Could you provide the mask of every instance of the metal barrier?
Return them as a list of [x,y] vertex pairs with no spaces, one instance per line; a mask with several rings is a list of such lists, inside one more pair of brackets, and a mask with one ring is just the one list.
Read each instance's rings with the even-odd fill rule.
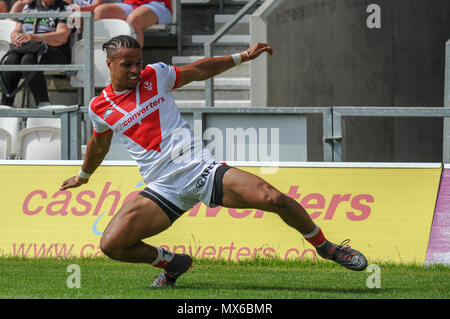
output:
[[[377,117],[443,117],[441,118],[450,117],[450,108],[422,107],[332,107],[332,114],[333,122],[332,131],[333,133],[331,139],[333,142],[333,161],[342,162],[342,141],[343,137],[342,126],[342,118],[346,116]],[[443,162],[446,162],[444,157]]]
[[[278,115],[297,115],[318,114],[322,114],[323,124],[323,159],[328,162],[332,161],[333,149],[333,142],[330,138],[332,131],[332,109],[329,107],[270,107],[234,108],[221,108],[199,107],[197,108],[178,108],[183,117],[183,115],[189,115],[200,125],[196,126],[196,130],[195,134],[201,134],[202,137],[206,127],[205,120],[207,114],[238,114],[269,115],[277,116]],[[88,113],[88,107],[80,107],[79,113]]]
[[85,43],[84,63],[81,65],[68,64],[60,65],[51,64],[31,65],[0,65],[0,72],[3,71],[83,71],[84,77],[83,81],[84,83],[84,93],[83,104],[88,106],[94,95],[94,80],[93,65],[94,61],[93,52],[93,12],[41,12],[39,13],[0,13],[0,19],[11,18],[70,18],[75,19],[80,18],[84,19],[82,36]]
[[[190,116],[201,125],[195,129],[199,130],[198,134],[203,134],[205,130],[205,119],[208,114],[238,114],[269,115],[275,116],[280,115],[297,115],[322,114],[323,128],[323,161],[328,162],[342,162],[342,141],[343,137],[342,124],[342,119],[347,116],[374,117],[438,117],[445,118],[450,117],[450,108],[422,107],[266,107],[244,108],[218,108],[205,107],[201,108],[178,108],[181,114]],[[35,117],[50,118],[52,117],[61,119],[61,154],[63,160],[77,160],[81,159],[81,113],[88,114],[88,107],[71,106],[65,109],[44,110],[40,109],[0,109],[0,117]],[[447,161],[443,159],[444,164]]]
[[27,117],[50,118],[60,118],[61,122],[61,160],[76,160],[80,159],[80,149],[81,133],[80,126],[81,122],[80,119],[79,106],[76,105],[61,109],[0,109],[0,117]]

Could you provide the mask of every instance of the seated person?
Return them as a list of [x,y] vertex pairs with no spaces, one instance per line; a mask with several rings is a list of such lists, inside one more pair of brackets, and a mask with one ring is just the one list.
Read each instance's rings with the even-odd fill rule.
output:
[[[38,19],[36,33],[33,33],[35,18],[20,19],[15,28],[11,34],[11,43],[19,47],[31,41],[40,42],[45,42],[48,47],[46,51],[42,56],[39,64],[65,64],[70,63],[69,38],[72,30],[66,23],[66,18],[48,18]],[[46,80],[43,72],[35,72],[35,76],[27,83],[30,89],[38,106],[49,105],[49,99]],[[55,12],[66,11],[66,7],[67,3],[62,0],[34,0],[21,11],[24,13],[49,12]],[[22,55],[9,53],[4,64],[36,64],[37,60],[36,54],[26,53]],[[9,93],[13,92],[17,87],[21,77],[21,72],[2,72],[2,77],[3,83]],[[12,106],[14,102],[14,96],[9,97],[3,92],[1,104],[5,105]],[[24,77],[29,72],[24,72]]]
[[[12,6],[9,12],[12,13],[18,13],[22,12],[23,8],[28,4],[32,2],[32,0],[16,0]],[[71,0],[63,0],[69,4],[71,3]]]
[[143,30],[155,24],[170,24],[172,21],[172,13],[171,0],[158,1],[156,0],[124,0],[123,3],[111,3],[103,4],[97,7],[94,12],[94,20],[106,19],[111,18],[124,20],[134,27],[138,41],[143,48],[144,38]]
[[93,12],[97,6],[101,5],[103,2],[103,0],[67,0],[67,2],[73,4],[73,5],[77,5],[80,7],[80,11],[91,11]]
[[[68,3],[71,9],[71,11],[75,12],[80,11],[89,11],[93,12],[97,6],[101,5],[104,1],[104,0],[63,0]],[[78,40],[82,40],[82,34],[84,19],[75,19],[72,23],[73,27],[74,25],[78,31],[79,31],[78,36]],[[74,24],[73,23],[74,21],[76,23]]]
[[9,12],[12,13],[18,13],[22,12],[23,8],[28,4],[32,2],[32,0],[18,0],[16,1],[15,1],[11,8]]
[[0,13],[6,13],[8,12],[8,8],[7,4],[3,1],[0,1]]

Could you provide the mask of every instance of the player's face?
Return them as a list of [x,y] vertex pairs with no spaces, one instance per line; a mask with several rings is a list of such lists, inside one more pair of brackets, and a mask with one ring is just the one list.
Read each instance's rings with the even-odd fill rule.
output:
[[142,55],[142,51],[139,49],[119,48],[113,55],[110,59],[107,59],[107,64],[110,70],[111,80],[114,91],[123,91],[127,89],[135,89],[140,79],[140,73],[142,69],[142,64],[143,60]]

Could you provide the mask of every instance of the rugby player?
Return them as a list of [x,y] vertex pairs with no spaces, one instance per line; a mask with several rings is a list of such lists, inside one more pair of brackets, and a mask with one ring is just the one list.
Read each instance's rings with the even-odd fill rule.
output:
[[[186,254],[175,254],[165,249],[144,243],[143,239],[156,235],[170,227],[174,221],[200,201],[211,207],[220,206],[235,208],[251,208],[277,213],[286,224],[296,229],[316,250],[321,257],[332,260],[351,270],[361,271],[367,267],[367,261],[363,254],[343,244],[337,245],[327,240],[321,230],[297,201],[283,194],[261,178],[245,171],[227,165],[215,159],[203,145],[200,137],[194,137],[187,122],[181,117],[170,91],[181,87],[193,81],[202,81],[217,75],[241,63],[255,59],[262,54],[274,54],[271,46],[264,43],[256,43],[245,51],[228,56],[205,58],[184,66],[178,67],[162,63],[148,64],[142,71],[143,57],[140,43],[130,36],[118,36],[111,39],[102,46],[107,53],[106,63],[110,71],[111,83],[89,104],[89,113],[93,126],[93,134],[88,143],[85,158],[79,173],[63,182],[61,190],[78,187],[86,183],[108,153],[113,134],[117,134],[137,164],[147,187],[138,195],[126,202],[117,212],[106,227],[100,242],[100,247],[103,253],[113,259],[125,262],[146,263],[165,269],[152,284],[157,287],[173,286],[178,277],[192,266],[192,257]],[[189,140],[172,138],[180,129],[191,132]]]

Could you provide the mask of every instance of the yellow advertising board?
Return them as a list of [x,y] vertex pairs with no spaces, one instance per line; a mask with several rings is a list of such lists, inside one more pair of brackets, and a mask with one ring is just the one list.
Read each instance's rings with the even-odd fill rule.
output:
[[[350,167],[335,167],[324,163],[323,167],[279,167],[275,173],[263,174],[259,167],[239,167],[265,179],[274,186],[302,204],[330,241],[338,243],[349,237],[352,247],[361,251],[372,261],[383,261],[424,263],[441,173],[441,166],[413,167]],[[98,168],[88,184],[75,189],[58,191],[64,179],[76,174],[81,166],[77,165],[0,165],[1,186],[0,227],[0,249],[3,255],[34,257],[60,257],[75,256],[90,257],[102,255],[99,244],[102,232],[118,208],[126,201],[145,187],[135,165],[105,165]],[[276,214],[252,209],[208,208],[203,204],[197,204],[173,224],[171,228],[156,236],[145,240],[149,244],[164,246],[172,251],[188,253],[197,258],[220,258],[232,260],[259,257],[279,257],[283,259],[303,258],[316,258],[314,249],[293,229],[285,225]]]

